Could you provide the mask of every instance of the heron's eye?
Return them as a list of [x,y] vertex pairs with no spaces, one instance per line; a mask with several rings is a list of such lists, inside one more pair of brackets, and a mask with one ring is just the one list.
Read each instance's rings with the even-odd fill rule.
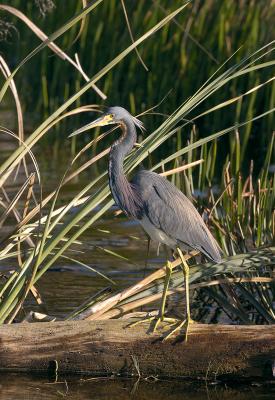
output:
[[108,124],[113,123],[114,119],[114,115],[110,113],[108,113],[103,117],[104,119],[105,125]]

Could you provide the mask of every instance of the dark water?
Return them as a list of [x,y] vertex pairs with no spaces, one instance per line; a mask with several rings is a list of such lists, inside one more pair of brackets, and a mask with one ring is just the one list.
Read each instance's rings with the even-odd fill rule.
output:
[[129,399],[152,400],[218,400],[222,399],[227,400],[248,400],[252,399],[259,400],[268,400],[275,399],[275,385],[259,386],[253,383],[251,386],[233,387],[201,384],[190,382],[130,380],[116,380],[100,378],[101,379],[84,377],[80,379],[59,379],[55,382],[42,378],[11,374],[0,375],[0,399],[11,400],[40,400],[44,399],[51,400],[60,399],[64,398],[78,400],[125,400]]

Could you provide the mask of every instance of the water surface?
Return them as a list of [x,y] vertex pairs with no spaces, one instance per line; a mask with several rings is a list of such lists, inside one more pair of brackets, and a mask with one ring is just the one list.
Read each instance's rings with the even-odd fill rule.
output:
[[207,385],[196,382],[187,382],[165,381],[125,380],[84,377],[80,379],[76,378],[59,379],[55,382],[40,377],[12,374],[0,375],[0,399],[11,400],[52,400],[64,398],[78,400],[126,400],[130,399],[149,400],[230,400],[270,400],[275,399],[275,385],[261,386],[255,383],[249,386],[230,387],[218,385]]

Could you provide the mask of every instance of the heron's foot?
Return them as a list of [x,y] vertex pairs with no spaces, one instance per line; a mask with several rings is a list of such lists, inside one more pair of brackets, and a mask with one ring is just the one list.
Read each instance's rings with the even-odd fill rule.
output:
[[155,332],[157,329],[160,323],[165,322],[163,323],[168,323],[174,325],[178,323],[180,321],[174,318],[170,318],[162,316],[154,315],[156,316],[151,316],[147,317],[135,322],[131,323],[128,327],[132,328],[133,327],[143,323],[150,323],[154,321],[155,321],[154,326],[152,330],[152,332]]
[[129,324],[128,327],[131,328],[140,324],[145,323],[152,322],[155,318],[156,320],[156,316],[150,316],[146,317],[141,319],[142,320],[136,321],[134,322]]
[[155,325],[153,329],[153,331],[154,333],[157,329],[160,323],[168,323],[172,325],[174,325],[178,323],[179,321],[177,319],[173,318],[171,318],[163,316],[159,316],[154,318],[156,319]]
[[179,322],[177,326],[169,332],[169,334],[165,336],[163,340],[167,340],[176,333],[180,331],[183,327],[185,327],[184,340],[186,343],[188,338],[188,333],[190,324],[197,323],[189,317],[186,318],[186,319],[182,321],[177,321]]

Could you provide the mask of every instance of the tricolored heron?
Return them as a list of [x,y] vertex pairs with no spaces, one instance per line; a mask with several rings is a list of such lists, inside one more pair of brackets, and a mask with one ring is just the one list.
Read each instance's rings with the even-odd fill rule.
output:
[[[189,298],[189,267],[181,251],[187,252],[193,249],[198,250],[211,260],[217,263],[221,262],[221,251],[215,240],[197,210],[188,198],[176,187],[170,181],[154,172],[142,169],[137,172],[131,182],[127,180],[123,168],[124,157],[129,154],[135,144],[137,139],[136,126],[142,127],[142,123],[134,117],[123,107],[111,107],[101,117],[79,129],[70,136],[74,136],[91,128],[113,124],[119,125],[122,131],[121,137],[112,144],[109,159],[109,184],[115,202],[126,214],[139,222],[152,240],[165,245],[177,252],[181,260],[185,281],[186,305],[186,320],[182,321],[176,329],[186,324],[186,339],[189,325],[191,320]],[[155,326],[155,330],[160,321],[167,320],[164,316],[166,297],[172,269],[171,263],[167,261],[165,282],[159,314]]]

